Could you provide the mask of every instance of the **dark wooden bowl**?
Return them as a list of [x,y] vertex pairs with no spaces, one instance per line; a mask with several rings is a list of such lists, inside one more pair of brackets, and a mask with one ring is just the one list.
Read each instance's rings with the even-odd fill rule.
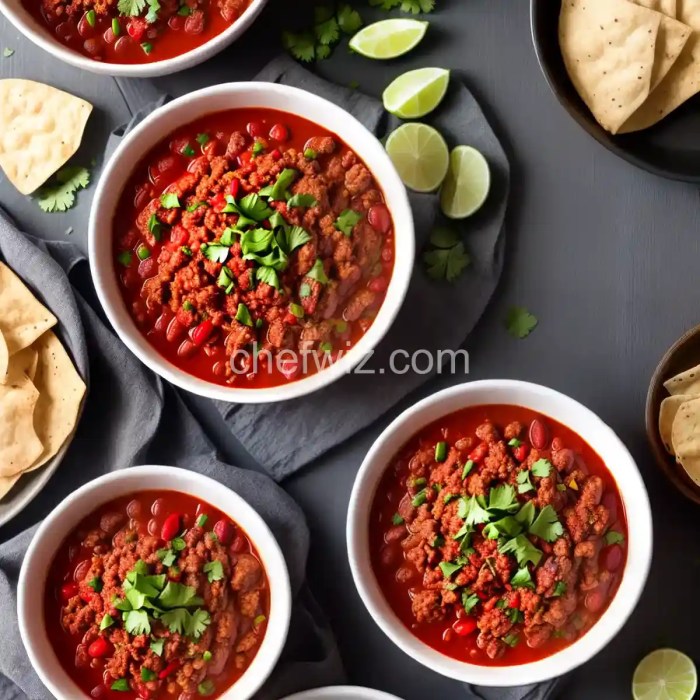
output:
[[692,501],[700,504],[700,487],[693,482],[684,470],[666,450],[660,435],[658,425],[659,410],[662,400],[669,395],[662,382],[681,372],[700,364],[700,326],[696,326],[687,332],[668,350],[659,363],[652,377],[647,395],[645,417],[647,438],[656,461],[666,476],[681,493]]
[[700,98],[695,97],[654,127],[637,133],[613,136],[604,130],[597,122],[579,96],[569,78],[560,51],[558,37],[558,21],[562,0],[530,0],[532,37],[540,67],[551,89],[561,104],[582,128],[610,151],[639,167],[663,177],[691,182],[700,183],[700,150],[696,146],[700,141]]

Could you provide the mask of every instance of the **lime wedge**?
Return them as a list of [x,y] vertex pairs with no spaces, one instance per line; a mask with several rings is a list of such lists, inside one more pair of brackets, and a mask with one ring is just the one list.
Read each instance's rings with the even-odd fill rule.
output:
[[441,207],[444,214],[450,219],[462,219],[475,213],[484,203],[488,195],[490,187],[490,171],[487,161],[479,151],[469,146],[458,146],[451,152],[449,169],[440,193]]
[[418,192],[433,192],[438,188],[444,179],[449,166],[449,152],[445,140],[436,129],[421,123],[409,123],[401,126],[391,133],[386,143],[386,150],[405,185]]
[[400,56],[408,52],[418,45],[423,38],[430,22],[407,19],[387,19],[367,26],[353,36],[349,44],[350,48],[367,58],[384,60]]
[[446,93],[449,83],[450,71],[442,68],[423,68],[404,73],[394,80],[386,89],[383,94],[383,101],[385,109],[389,112],[403,119],[416,119],[424,116],[433,111],[442,101]]
[[689,700],[694,696],[697,686],[697,675],[694,663],[688,656],[674,649],[659,649],[648,654],[638,665],[635,670],[632,682],[632,691],[634,700]]

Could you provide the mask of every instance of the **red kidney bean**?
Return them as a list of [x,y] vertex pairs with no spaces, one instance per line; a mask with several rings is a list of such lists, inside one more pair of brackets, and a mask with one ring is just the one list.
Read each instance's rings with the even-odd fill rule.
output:
[[134,199],[134,207],[137,209],[141,209],[145,207],[148,202],[151,198],[151,184],[144,184],[137,189]]
[[87,652],[90,657],[95,658],[102,658],[108,655],[111,650],[111,646],[107,640],[102,637],[99,637],[88,646]]
[[231,195],[235,198],[237,198],[239,194],[240,190],[241,184],[239,179],[234,177],[231,181],[229,187],[229,191]]
[[168,325],[166,332],[166,338],[169,342],[173,343],[179,341],[186,333],[186,328],[175,318],[173,318]]
[[78,584],[74,581],[62,584],[60,591],[60,595],[61,599],[64,603],[68,601],[79,593],[79,588]]
[[193,356],[196,352],[198,348],[192,341],[185,339],[187,340],[183,340],[179,347],[178,346],[177,356],[181,358],[186,359]]
[[595,589],[587,594],[585,600],[585,606],[590,612],[595,613],[599,612],[602,608],[605,601],[603,592],[598,589]]
[[213,530],[221,544],[225,546],[231,543],[236,532],[234,525],[230,522],[222,519],[216,522],[213,528]]
[[575,463],[575,456],[573,451],[567,447],[553,452],[552,458],[554,466],[556,467],[558,471],[563,472],[567,474],[571,472]]
[[196,345],[201,346],[208,340],[214,330],[214,325],[210,319],[206,319],[197,326],[194,329],[191,334],[192,340]]
[[212,368],[212,373],[217,377],[223,379],[226,375],[226,366],[225,362],[217,361]]
[[609,522],[614,523],[617,518],[617,500],[614,493],[610,490],[606,490],[603,495],[601,500],[601,504],[608,510],[609,514]]
[[187,243],[189,236],[188,231],[184,227],[177,223],[171,230],[170,239],[175,245],[180,246],[184,245]]
[[289,138],[289,131],[287,127],[283,124],[277,122],[271,129],[269,133],[269,137],[273,140],[282,143],[286,142]]
[[73,33],[73,26],[71,22],[60,22],[56,27],[55,30],[56,35],[61,39],[65,41],[69,41],[72,37]]
[[107,688],[102,684],[101,684],[94,687],[90,692],[90,696],[97,699],[105,697],[107,693]]
[[381,565],[388,568],[394,566],[398,563],[399,559],[399,553],[395,548],[390,546],[386,546],[381,549],[379,554]]
[[373,278],[368,284],[369,290],[373,292],[378,294],[382,293],[387,290],[388,284],[386,278],[382,276],[378,276]]
[[534,419],[531,423],[529,429],[529,439],[533,448],[540,450],[544,449],[548,443],[548,430],[544,423],[538,419]]
[[467,636],[471,634],[476,630],[477,626],[476,620],[472,617],[468,617],[457,621],[453,624],[452,628],[457,635],[462,636]]
[[529,446],[524,443],[513,449],[513,453],[516,460],[522,463],[526,460],[530,450]]
[[84,41],[83,47],[86,53],[91,56],[96,57],[102,47],[102,42],[98,38],[94,38],[89,38]]
[[142,504],[138,499],[134,499],[129,502],[126,508],[126,513],[129,518],[137,518],[141,515],[143,508]]
[[291,380],[297,377],[301,370],[298,360],[290,358],[291,359],[282,359],[278,364],[279,371],[286,379]]
[[274,149],[271,153],[271,157],[275,160],[279,160],[282,156],[282,152],[278,149]]
[[103,33],[103,40],[107,45],[111,45],[116,42],[117,37],[114,34],[111,26]]
[[121,55],[127,52],[131,44],[131,39],[126,36],[122,36],[116,41],[114,48],[115,54]]
[[246,128],[249,134],[252,138],[256,138],[264,136],[265,132],[265,128],[262,122],[257,121],[253,121],[248,123]]
[[202,146],[202,151],[205,155],[210,156],[220,155],[220,148],[221,142],[217,139],[212,139]]
[[391,217],[388,209],[385,205],[380,203],[372,206],[368,212],[368,221],[373,228],[380,233],[387,234],[391,228]]
[[142,261],[139,263],[138,274],[142,279],[146,279],[154,276],[157,270],[157,262],[156,258],[152,256]]
[[623,561],[623,550],[619,545],[615,544],[603,548],[600,555],[600,561],[607,570],[614,573],[619,569]]
[[165,506],[164,499],[158,497],[153,503],[151,507],[151,514],[157,517],[163,514]]
[[74,570],[74,575],[73,577],[76,582],[80,582],[83,581],[90,568],[91,564],[91,560],[83,560],[78,564]]
[[401,566],[397,571],[395,576],[396,580],[400,583],[406,583],[415,577],[415,570],[411,568]]
[[95,28],[91,26],[87,19],[87,14],[84,14],[78,22],[77,29],[79,35],[83,38],[88,38],[93,36],[95,32]]
[[185,21],[184,17],[177,15],[172,15],[168,21],[169,28],[175,31],[179,31],[183,29]]
[[187,171],[191,173],[199,170],[202,168],[207,168],[208,162],[207,158],[204,156],[200,156],[192,159],[189,163],[187,167]]
[[155,537],[158,536],[158,523],[155,518],[151,518],[148,523],[147,530],[149,534]]
[[384,537],[384,541],[388,544],[403,539],[406,535],[406,529],[404,525],[399,525],[391,528],[385,533]]
[[230,550],[234,553],[239,553],[243,551],[246,547],[246,541],[244,537],[240,533],[235,536],[233,541],[230,546]]
[[161,530],[161,538],[166,541],[170,541],[177,535],[180,530],[181,516],[179,513],[172,513],[164,520]]
[[488,453],[488,445],[485,443],[480,443],[468,454],[468,459],[472,461],[476,464],[480,464],[484,460]]
[[392,261],[394,256],[394,249],[392,244],[386,244],[382,250],[381,257],[383,262],[388,263]]
[[170,151],[176,154],[181,155],[183,150],[184,150],[190,145],[189,138],[185,137],[181,137],[174,139],[170,142],[169,147]]

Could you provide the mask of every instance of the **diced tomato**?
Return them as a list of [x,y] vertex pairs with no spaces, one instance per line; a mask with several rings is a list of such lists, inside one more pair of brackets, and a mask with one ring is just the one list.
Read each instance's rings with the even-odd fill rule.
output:
[[274,149],[270,154],[273,159],[278,160],[282,157],[282,152],[278,149]]
[[127,32],[132,39],[137,42],[141,41],[147,29],[147,24],[144,18],[134,17],[127,22]]
[[177,535],[180,530],[181,517],[179,513],[171,513],[165,520],[161,529],[161,538],[166,541],[170,541]]
[[238,158],[239,164],[242,166],[250,163],[251,159],[252,159],[252,155],[251,151],[245,151],[239,155]]
[[229,191],[231,195],[235,198],[237,198],[239,194],[240,190],[241,184],[239,179],[234,177],[231,181],[229,187]]
[[87,651],[89,656],[93,658],[102,658],[108,655],[111,651],[111,644],[103,637],[99,637],[89,645]]
[[68,602],[72,598],[77,595],[79,591],[79,585],[75,582],[68,582],[61,587],[60,595],[63,602]]
[[170,234],[170,240],[177,246],[182,246],[186,244],[189,238],[188,230],[182,226],[177,224],[172,227]]
[[515,609],[519,608],[521,602],[520,595],[519,593],[515,593],[511,595],[509,603],[509,607]]
[[388,284],[386,278],[382,276],[379,276],[374,278],[369,282],[368,287],[370,291],[377,293],[381,293],[387,290]]
[[468,456],[468,459],[472,461],[476,464],[482,463],[488,453],[488,445],[485,443],[481,443],[472,450]]
[[520,462],[524,462],[528,456],[530,448],[527,444],[524,443],[513,449],[513,454],[516,460]]
[[293,326],[297,324],[297,317],[292,314],[291,312],[287,312],[284,318],[284,322],[289,325]]
[[215,211],[220,212],[225,208],[227,203],[225,197],[224,193],[218,193],[218,194],[210,198],[209,202],[211,206]]

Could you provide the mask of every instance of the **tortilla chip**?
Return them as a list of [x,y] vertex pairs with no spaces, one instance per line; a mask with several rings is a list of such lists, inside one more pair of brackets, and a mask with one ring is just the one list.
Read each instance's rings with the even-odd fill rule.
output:
[[48,330],[33,346],[38,352],[39,361],[34,382],[40,394],[34,413],[34,427],[44,447],[30,467],[34,469],[44,464],[56,454],[73,432],[76,426],[82,401],[86,388],[67,353],[54,333]]
[[700,396],[700,364],[679,374],[665,381],[663,385],[671,395],[688,394]]
[[700,398],[695,398],[683,403],[680,407],[673,423],[672,434],[672,445],[677,458],[677,462],[682,466],[688,475],[695,483],[700,485]]
[[677,0],[630,0],[634,3],[655,11],[660,12],[668,17],[673,18],[677,18]]
[[0,166],[11,183],[24,195],[32,193],[73,156],[79,147],[88,118],[92,110],[92,105],[78,97],[41,83],[20,79],[0,79]]
[[0,316],[0,330],[4,337],[10,356],[22,349],[29,346],[46,331],[55,325],[57,321],[53,314],[41,304],[24,284],[7,266],[0,262],[0,295],[2,299],[2,312]]
[[656,124],[700,91],[700,0],[684,0],[678,4],[678,19],[690,27],[692,32],[683,50],[665,77],[651,94],[648,99],[622,127],[619,133],[627,133],[645,129]]
[[40,456],[44,448],[34,428],[34,411],[40,394],[26,375],[17,377],[13,375],[7,384],[0,384],[0,476],[12,476],[29,468]]
[[7,495],[14,485],[20,478],[22,475],[21,473],[10,477],[0,477],[0,501]]
[[698,397],[688,394],[678,394],[680,395],[670,396],[664,399],[661,404],[659,414],[659,432],[665,448],[669,454],[675,454],[673,449],[672,438],[672,429],[675,418],[682,404]]
[[30,380],[34,381],[38,364],[38,352],[34,348],[30,346],[14,354],[9,360],[8,371],[5,380],[6,382],[13,371],[19,372],[27,376]]
[[0,331],[0,383],[5,383],[9,362],[9,351],[5,340],[1,330]]
[[562,4],[559,25],[559,41],[567,71],[578,92],[598,122],[611,133],[615,133],[649,96],[654,63],[656,45],[662,14],[624,0],[565,0]]

